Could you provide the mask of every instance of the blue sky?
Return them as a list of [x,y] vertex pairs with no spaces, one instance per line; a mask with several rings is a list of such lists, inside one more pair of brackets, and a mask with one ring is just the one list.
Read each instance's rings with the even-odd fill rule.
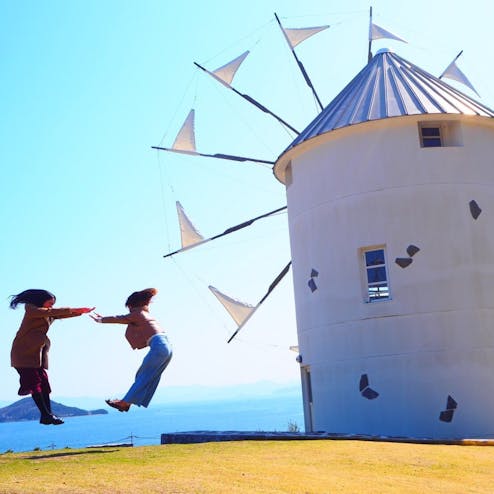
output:
[[[285,204],[285,192],[268,167],[156,152],[150,146],[170,146],[190,108],[196,108],[196,143],[200,152],[238,154],[274,160],[294,137],[268,116],[256,110],[192,65],[195,60],[212,71],[247,50],[252,51],[235,77],[234,86],[260,101],[301,131],[317,113],[316,106],[297,69],[273,16],[276,11],[287,28],[331,24],[330,28],[296,48],[324,104],[328,104],[366,63],[369,3],[357,0],[343,2],[272,0],[188,2],[144,1],[0,2],[0,88],[1,92],[0,153],[3,176],[0,185],[0,222],[2,230],[0,269],[1,300],[0,369],[3,385],[0,400],[16,400],[17,376],[9,361],[10,346],[22,316],[22,307],[15,311],[8,309],[8,296],[28,288],[45,288],[57,294],[57,306],[95,305],[101,314],[123,314],[125,299],[132,291],[155,285],[160,291],[151,309],[170,334],[176,352],[162,385],[184,386],[191,385],[218,386],[260,381],[297,382],[299,370],[289,346],[296,344],[295,309],[289,275],[231,344],[225,342],[236,326],[206,287],[210,284],[236,298],[255,305],[290,257],[286,215],[279,215],[242,232],[165,261],[161,256],[180,245],[174,202],[179,199],[198,229],[206,236]],[[494,8],[492,1],[418,1],[413,2],[373,1],[374,22],[407,40],[408,44],[385,40],[374,41],[374,50],[385,47],[438,76],[460,50],[465,50],[457,64],[480,93],[483,104],[494,107],[493,71],[487,50]],[[86,317],[56,322],[49,331],[52,342],[50,375],[55,396],[117,396],[126,390],[143,355],[130,349],[123,337],[124,326],[97,325]],[[459,89],[476,98],[469,89],[452,82]]]

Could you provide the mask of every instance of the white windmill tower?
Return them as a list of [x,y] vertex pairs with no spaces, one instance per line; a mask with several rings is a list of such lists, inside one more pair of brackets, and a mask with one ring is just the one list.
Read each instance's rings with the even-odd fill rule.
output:
[[286,185],[306,423],[307,430],[391,436],[447,438],[494,437],[494,218],[490,213],[494,206],[494,112],[414,65],[387,50],[380,51],[369,63],[280,156],[274,167],[275,176]]

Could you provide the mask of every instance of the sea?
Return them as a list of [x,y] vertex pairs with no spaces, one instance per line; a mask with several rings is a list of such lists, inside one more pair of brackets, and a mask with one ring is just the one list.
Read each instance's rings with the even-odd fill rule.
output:
[[0,423],[0,454],[8,452],[25,452],[39,450],[47,450],[128,444],[135,446],[159,445],[162,433],[197,431],[234,431],[279,432],[298,430],[303,431],[303,410],[300,396],[288,396],[252,398],[160,404],[150,404],[149,408],[131,407],[130,412],[120,412],[108,408],[108,414],[73,417],[64,418],[65,423],[58,426],[40,424],[36,421],[28,421]]

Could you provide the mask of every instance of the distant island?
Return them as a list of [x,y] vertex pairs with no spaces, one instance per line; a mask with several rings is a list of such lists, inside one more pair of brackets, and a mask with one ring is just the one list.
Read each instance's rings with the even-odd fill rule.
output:
[[[22,421],[39,420],[40,415],[39,411],[31,398],[30,397],[24,398],[10,405],[0,409],[0,423]],[[54,414],[62,418],[69,417],[92,415],[107,414],[109,411],[102,409],[94,410],[90,411],[74,407],[69,407],[57,402],[52,401],[52,410]]]

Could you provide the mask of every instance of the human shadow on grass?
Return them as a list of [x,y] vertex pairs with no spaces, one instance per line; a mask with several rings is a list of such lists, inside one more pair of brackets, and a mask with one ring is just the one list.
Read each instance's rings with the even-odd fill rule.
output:
[[106,454],[115,452],[120,450],[118,449],[114,449],[110,450],[101,451],[103,450],[86,451],[68,452],[48,454],[40,456],[28,456],[23,459],[35,460],[40,459],[48,459],[69,456],[73,456],[91,454]]

